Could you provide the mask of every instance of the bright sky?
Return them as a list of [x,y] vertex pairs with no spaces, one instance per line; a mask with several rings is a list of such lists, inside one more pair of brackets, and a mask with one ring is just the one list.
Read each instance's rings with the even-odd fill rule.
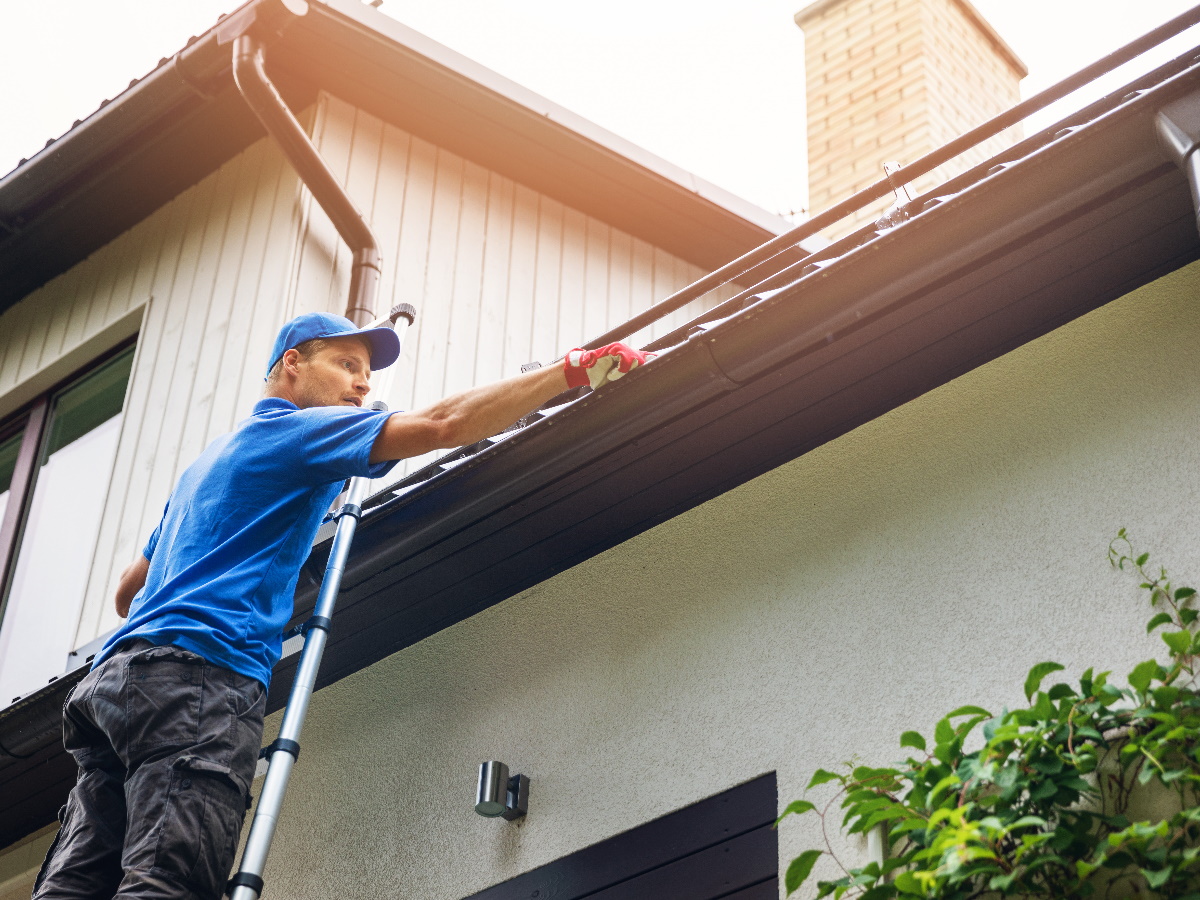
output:
[[[791,17],[810,0],[610,0],[602,5],[545,0],[384,0],[382,11],[646,149],[773,212],[786,212],[806,206],[803,86],[803,36]],[[42,0],[8,5],[0,37],[0,172],[6,172],[123,88],[239,4],[235,0]],[[976,5],[1030,68],[1022,91],[1027,97],[1192,6],[1191,0],[975,0]],[[1192,32],[1171,46],[1175,53],[1200,43],[1200,34]],[[1148,63],[1121,72],[1114,87],[1151,67]],[[1053,123],[1056,115],[1031,120],[1026,133]]]

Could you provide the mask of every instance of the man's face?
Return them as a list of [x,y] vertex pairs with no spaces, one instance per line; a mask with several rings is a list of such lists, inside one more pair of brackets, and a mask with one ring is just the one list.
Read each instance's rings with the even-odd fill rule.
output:
[[294,387],[296,405],[302,408],[321,406],[362,406],[370,389],[370,354],[366,343],[358,338],[327,338],[328,343],[306,359],[297,353],[295,362],[298,374]]

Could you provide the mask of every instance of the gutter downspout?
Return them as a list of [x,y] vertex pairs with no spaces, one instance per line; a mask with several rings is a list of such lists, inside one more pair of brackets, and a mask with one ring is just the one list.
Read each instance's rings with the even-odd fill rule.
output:
[[1188,181],[1198,228],[1200,231],[1200,155],[1196,152],[1200,147],[1200,93],[1193,93],[1171,102],[1162,107],[1155,117],[1156,130],[1160,145],[1170,159],[1184,171]]
[[381,271],[381,258],[376,239],[362,215],[320,155],[265,73],[263,45],[251,34],[242,34],[235,39],[233,50],[233,72],[236,85],[240,93],[334,225],[340,235],[353,252],[350,289],[345,316],[361,328],[375,319],[374,308]]

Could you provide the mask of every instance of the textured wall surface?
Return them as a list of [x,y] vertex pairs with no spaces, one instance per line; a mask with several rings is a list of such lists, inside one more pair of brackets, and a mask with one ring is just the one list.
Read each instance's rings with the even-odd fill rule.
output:
[[[454,900],[772,769],[779,773],[781,804],[799,797],[814,768],[852,759],[879,763],[899,758],[898,734],[909,727],[929,732],[939,715],[968,702],[997,708],[1022,702],[1021,683],[1033,663],[1056,658],[1075,676],[1090,665],[1122,672],[1159,649],[1142,628],[1148,616],[1132,580],[1109,570],[1104,549],[1122,525],[1185,583],[1200,580],[1197,417],[1200,383],[1180,362],[1200,338],[1200,265],[1193,264],[790,463],[317,694],[269,871],[268,891],[293,898],[414,896]],[[532,777],[530,815],[520,825],[481,819],[471,809],[477,765],[492,757]],[[820,840],[809,821],[791,819],[781,832],[781,863]]]
[[53,840],[56,830],[53,826],[36,833],[0,853],[0,900],[29,900],[40,865]]
[[[140,335],[107,502],[79,620],[65,623],[81,646],[119,623],[110,601],[120,571],[142,549],[178,476],[209,442],[247,415],[261,392],[265,358],[278,326],[296,313],[345,310],[349,255],[330,223],[271,143],[260,141],[113,242],[0,315],[0,419],[128,336]],[[410,301],[420,313],[385,396],[394,410],[424,405],[454,391],[520,372],[520,364],[539,358],[545,363],[704,275],[681,259],[407,134],[324,94],[305,116],[319,149],[377,231],[385,263],[378,309]],[[680,310],[650,333],[678,324],[733,292],[725,288]],[[424,462],[418,458],[395,468],[393,481]]]
[[[809,210],[819,213],[883,178],[883,163],[894,160],[906,165],[1016,104],[1020,100],[1018,84],[1025,71],[1016,69],[1011,51],[999,44],[973,8],[958,0],[824,0],[807,7],[795,16],[805,35],[805,54],[810,190]],[[993,156],[1019,139],[1019,129],[1008,129],[909,185],[913,197]],[[890,196],[826,231],[838,237],[875,218],[894,201]]]

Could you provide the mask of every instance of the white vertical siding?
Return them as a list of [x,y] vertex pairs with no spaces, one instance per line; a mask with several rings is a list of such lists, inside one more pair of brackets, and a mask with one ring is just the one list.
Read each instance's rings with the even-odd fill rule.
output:
[[[369,218],[381,244],[383,270],[378,310],[406,301],[418,307],[418,317],[386,399],[394,409],[412,409],[467,386],[519,373],[521,364],[535,359],[546,363],[703,276],[704,271],[602,222],[396,128],[336,98],[322,94],[317,106],[314,140],[335,173],[344,178],[357,205]],[[297,312],[326,303],[339,310],[349,285],[348,256],[325,217],[308,202],[292,308]],[[710,304],[733,294],[727,288],[689,306],[638,337],[643,342],[666,332]],[[428,460],[422,457],[396,470],[410,471]]]
[[261,389],[263,358],[278,325],[296,244],[298,184],[273,147],[264,141],[255,145],[142,222],[0,316],[0,414],[8,413],[141,325],[122,431],[80,620],[69,624],[79,645],[116,625],[110,599],[117,575],[143,544],[177,475],[208,441],[244,416]]
[[[80,620],[74,624],[77,646],[117,625],[110,599],[119,572],[141,548],[180,472],[210,440],[245,416],[260,393],[267,352],[278,325],[293,315],[311,310],[344,310],[351,258],[329,221],[269,142],[260,141],[130,230],[0,316],[0,416],[8,412],[141,325],[122,433]],[[386,397],[394,409],[416,408],[450,392],[517,373],[524,361],[549,361],[704,274],[673,256],[323,94],[311,114],[312,132],[321,153],[372,224],[381,243],[384,265],[378,309],[409,301],[420,311]]]

